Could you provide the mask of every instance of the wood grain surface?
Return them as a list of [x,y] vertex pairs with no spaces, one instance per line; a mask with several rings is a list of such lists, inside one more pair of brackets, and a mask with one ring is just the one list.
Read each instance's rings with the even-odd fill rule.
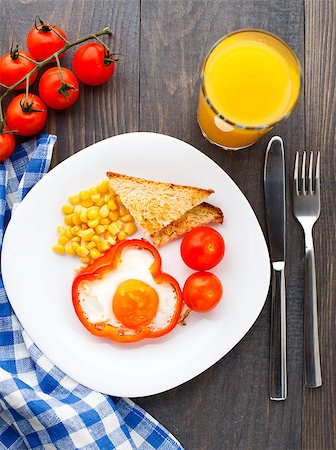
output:
[[[0,0],[0,46],[2,54],[7,51],[12,40],[24,45],[24,38],[36,14],[41,14],[45,19],[62,27],[72,39],[107,26],[113,31],[112,48],[125,54],[125,60],[119,64],[111,82],[95,89],[82,85],[79,100],[70,110],[63,112],[50,112],[45,130],[59,136],[53,158],[53,166],[86,146],[110,136],[131,131],[153,131],[172,135],[192,144],[216,161],[235,181],[249,200],[264,231],[266,227],[262,180],[262,172],[266,145],[271,135],[282,135],[286,149],[288,239],[287,243],[288,351],[288,399],[284,402],[271,402],[268,398],[268,364],[270,309],[269,298],[253,327],[236,347],[213,367],[189,382],[163,394],[135,400],[172,432],[187,450],[336,450],[336,356],[335,310],[336,282],[335,259],[336,250],[335,121],[336,103],[335,99],[336,47],[335,2],[331,0],[207,0],[79,0],[37,1]],[[298,106],[292,116],[273,130],[249,150],[231,153],[212,146],[202,136],[195,121],[201,64],[210,47],[224,34],[239,28],[263,28],[280,36],[296,51],[304,70],[304,85]],[[302,381],[303,345],[303,239],[301,230],[291,213],[291,181],[295,151],[322,150],[322,215],[315,228],[320,327],[324,386],[316,391],[305,388]],[[70,67],[72,51],[64,57],[64,63]],[[176,160],[176,170],[186,170]]]

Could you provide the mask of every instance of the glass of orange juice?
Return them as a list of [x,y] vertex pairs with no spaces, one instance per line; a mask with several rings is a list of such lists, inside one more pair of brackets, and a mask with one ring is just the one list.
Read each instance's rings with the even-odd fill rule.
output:
[[267,32],[259,30],[242,30],[231,33],[219,40],[210,51],[206,58],[202,69],[200,94],[197,115],[197,119],[203,135],[211,142],[227,150],[234,150],[250,146],[275,125],[290,115],[297,103],[299,95],[301,82],[301,68],[297,57],[287,44],[277,37]]

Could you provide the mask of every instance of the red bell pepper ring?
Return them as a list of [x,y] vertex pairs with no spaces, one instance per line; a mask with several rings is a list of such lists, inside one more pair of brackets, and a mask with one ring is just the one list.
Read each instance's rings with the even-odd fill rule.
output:
[[[82,324],[86,327],[88,331],[97,336],[106,337],[121,343],[132,342],[136,342],[146,338],[154,338],[162,336],[168,333],[175,327],[179,320],[183,303],[181,290],[177,281],[171,276],[161,271],[161,258],[159,253],[155,247],[145,240],[139,239],[134,239],[130,240],[124,240],[119,242],[108,250],[104,255],[96,260],[88,266],[80,270],[75,276],[72,287],[72,299],[75,311]],[[79,297],[80,291],[80,284],[83,282],[92,282],[103,277],[107,273],[116,269],[120,263],[123,250],[130,247],[134,247],[150,251],[154,257],[154,261],[149,269],[156,283],[169,283],[174,289],[176,293],[176,302],[174,312],[168,324],[163,328],[156,330],[150,329],[150,324],[141,328],[132,330],[132,333],[127,334],[125,328],[112,326],[104,322],[96,323],[91,323],[86,316],[81,306]]]

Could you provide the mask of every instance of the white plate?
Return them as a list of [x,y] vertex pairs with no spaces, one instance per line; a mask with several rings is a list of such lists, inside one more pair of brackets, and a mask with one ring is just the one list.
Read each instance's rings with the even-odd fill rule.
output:
[[[270,273],[268,250],[258,222],[246,198],[227,174],[213,161],[190,145],[174,138],[154,133],[131,133],[113,137],[97,143],[72,156],[53,169],[32,189],[18,208],[8,226],[3,245],[2,262],[4,284],[14,310],[23,326],[43,353],[65,373],[80,383],[98,391],[116,396],[139,397],[159,393],[184,383],[207,369],[231,350],[242,338],[256,320],[264,304],[269,287]],[[224,290],[223,299],[214,310],[206,314],[191,313],[185,326],[178,326],[165,337],[132,344],[119,344],[91,335],[79,321],[72,307],[71,288],[74,269],[80,265],[78,258],[56,255],[50,249],[57,239],[56,226],[62,223],[61,205],[66,202],[68,195],[95,184],[105,176],[107,170],[151,179],[215,189],[208,201],[224,210],[224,224],[216,227],[226,240],[226,253],[224,259],[213,271],[221,279]],[[191,271],[182,262],[179,252],[180,239],[160,249],[164,271],[174,276],[182,285]]]

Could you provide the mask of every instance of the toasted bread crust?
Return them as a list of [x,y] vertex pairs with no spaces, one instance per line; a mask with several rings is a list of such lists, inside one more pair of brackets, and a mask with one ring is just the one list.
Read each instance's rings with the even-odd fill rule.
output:
[[159,182],[154,181],[117,173],[109,172],[106,174],[110,180],[110,186],[119,196],[121,201],[130,212],[136,222],[143,230],[146,234],[151,235],[179,218],[186,212],[204,201],[210,194],[214,192],[212,189],[205,189],[192,186],[179,185],[171,183]]
[[223,214],[221,209],[208,203],[204,202],[185,213],[185,214],[175,221],[171,223],[157,232],[153,233],[151,237],[155,245],[159,247],[173,240],[198,226],[203,226],[213,222],[219,223],[223,223]]

